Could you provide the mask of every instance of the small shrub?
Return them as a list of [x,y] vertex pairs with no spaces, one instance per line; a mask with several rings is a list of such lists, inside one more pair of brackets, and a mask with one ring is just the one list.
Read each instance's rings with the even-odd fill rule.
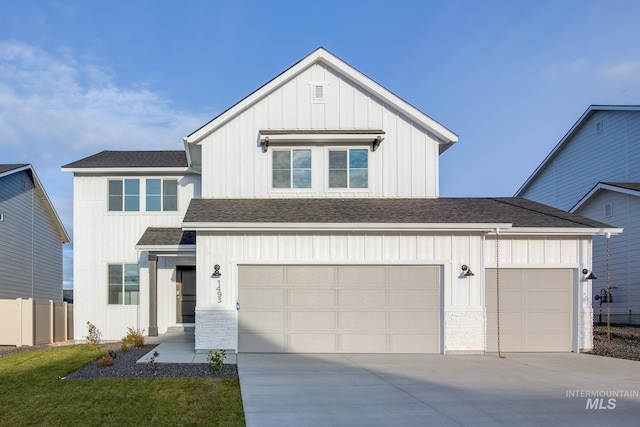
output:
[[126,338],[123,338],[121,342],[121,351],[124,352],[128,352],[129,348],[128,342],[127,342]]
[[[129,346],[136,348],[140,348],[144,346],[144,337],[143,335],[145,330],[135,329],[128,327],[127,329],[128,331],[127,335],[122,339],[122,345],[123,351],[127,351]],[[126,350],[124,349],[125,345],[127,348]]]
[[89,345],[95,345],[99,344],[101,337],[102,334],[100,330],[89,321],[86,322],[88,329],[88,334],[86,338]]
[[103,367],[108,367],[112,365],[113,363],[113,357],[109,355],[104,355],[98,362],[98,366],[102,368]]
[[155,350],[152,356],[149,360],[149,365],[151,369],[154,376],[157,375],[157,370],[158,368],[155,360],[159,355],[160,354],[156,351]]
[[224,365],[224,361],[226,357],[226,350],[221,350],[213,353],[210,351],[208,355],[208,360],[212,368],[216,373],[222,370]]

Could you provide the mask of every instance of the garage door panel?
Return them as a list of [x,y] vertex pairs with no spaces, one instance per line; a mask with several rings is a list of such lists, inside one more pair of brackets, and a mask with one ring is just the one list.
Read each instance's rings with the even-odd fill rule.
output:
[[243,307],[249,309],[266,307],[275,308],[282,308],[285,304],[285,292],[281,289],[253,289],[250,291],[243,289],[239,290],[239,300],[243,301]]
[[378,311],[366,311],[354,312],[344,311],[340,313],[340,327],[344,330],[360,330],[364,331],[369,330],[377,330],[375,329],[384,330],[386,327],[386,313]]
[[356,290],[352,289],[340,290],[340,302],[343,307],[359,307],[363,308],[376,307],[384,307],[386,300],[386,291],[382,289],[373,290],[367,289],[360,289]]
[[272,330],[280,331],[285,327],[285,323],[284,319],[285,315],[283,311],[252,311],[243,316],[241,321],[238,327],[240,332],[245,331],[255,331],[259,330],[274,331]]
[[390,336],[391,352],[396,353],[439,353],[439,334],[435,333],[431,334],[424,333],[420,334],[409,334],[404,333],[400,334],[395,334]]
[[[500,269],[500,330],[501,350],[505,352],[532,351],[571,351],[573,296],[573,272],[569,269]],[[487,268],[485,276],[485,300],[487,316],[487,351],[497,351],[496,277],[496,270]]]
[[401,309],[414,309],[418,308],[438,310],[440,305],[438,289],[416,289],[394,290],[393,289],[389,291],[390,297],[390,307]]
[[387,352],[387,335],[383,333],[367,333],[357,334],[345,333],[341,335],[342,351],[348,353],[383,353]]
[[288,283],[293,286],[329,286],[335,284],[335,270],[333,267],[321,266],[294,266],[288,268]]
[[[270,271],[269,285],[260,284],[260,266],[239,266],[239,276],[254,281],[247,286],[239,280],[240,309],[238,322],[242,325],[239,335],[239,351],[259,352],[264,351],[280,352],[321,353],[345,352],[350,353],[438,353],[440,349],[440,266],[311,266],[280,266]],[[282,317],[257,313],[273,311],[282,313]],[[250,270],[250,274],[243,272],[246,267]],[[266,307],[272,303],[278,306]]]
[[305,290],[295,289],[296,290],[289,290],[290,306],[293,307],[326,308],[335,306],[335,290],[306,289]]
[[420,330],[426,330],[425,325],[432,325],[432,330],[437,333],[438,320],[439,316],[439,312],[393,312],[389,314],[389,325],[392,330],[403,330],[407,331]]
[[295,330],[307,330],[330,329],[334,329],[336,326],[336,317],[334,312],[300,311],[289,312],[289,317],[288,328]]
[[336,335],[332,333],[289,333],[289,352],[300,353],[332,353],[336,351]]
[[268,285],[281,285],[285,283],[285,269],[281,266],[248,266],[238,270],[238,277],[239,283],[243,283],[243,287],[251,287],[256,285],[262,287]]
[[338,285],[347,286],[380,286],[384,287],[386,284],[386,271],[385,267],[379,267],[373,266],[369,267],[355,266],[351,267],[347,266],[342,266],[337,269]]

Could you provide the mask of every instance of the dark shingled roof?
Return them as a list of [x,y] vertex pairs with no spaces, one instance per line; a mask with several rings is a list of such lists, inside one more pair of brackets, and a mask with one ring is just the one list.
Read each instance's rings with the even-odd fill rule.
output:
[[0,164],[0,173],[3,173],[8,171],[26,166],[28,166],[28,164]]
[[604,184],[622,188],[631,190],[636,191],[640,191],[640,183],[634,182],[605,182]]
[[157,228],[149,227],[145,232],[138,242],[136,246],[150,246],[167,245],[171,246],[184,245],[196,245],[196,232],[192,231],[184,231],[179,228]]
[[512,223],[514,227],[593,228],[611,228],[611,226],[522,198],[457,198],[409,199],[405,198],[373,199],[352,198],[348,199],[327,198],[319,199],[298,199],[192,199],[184,219],[184,223],[359,223],[397,223],[417,224],[440,223],[444,224],[487,223]]
[[156,167],[187,167],[188,165],[185,151],[179,151],[103,151],[99,153],[71,163],[62,167],[64,168],[127,168]]

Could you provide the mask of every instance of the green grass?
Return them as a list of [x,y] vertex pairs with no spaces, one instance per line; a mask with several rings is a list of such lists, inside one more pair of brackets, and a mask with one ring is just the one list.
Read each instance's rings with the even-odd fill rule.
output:
[[239,383],[237,378],[117,379],[73,380],[60,380],[59,378],[77,370],[101,357],[107,351],[82,345],[27,352],[0,359],[0,425],[22,426],[27,425],[72,426],[194,426],[198,425],[245,426]]

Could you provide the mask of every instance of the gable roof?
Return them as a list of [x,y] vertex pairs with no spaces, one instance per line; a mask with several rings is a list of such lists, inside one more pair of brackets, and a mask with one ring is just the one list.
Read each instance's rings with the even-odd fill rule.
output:
[[145,249],[163,247],[164,250],[173,249],[177,250],[179,249],[186,250],[195,248],[196,242],[196,233],[193,231],[184,231],[180,228],[148,227],[136,245],[136,249]]
[[164,151],[104,151],[63,166],[63,170],[71,171],[81,169],[106,169],[139,168],[171,168],[186,169],[188,166],[186,154],[184,150],[166,150]]
[[599,182],[568,211],[571,212],[576,212],[587,203],[598,193],[602,191],[611,191],[630,195],[640,197],[640,183],[634,182]]
[[571,128],[546,157],[540,165],[535,170],[531,175],[517,191],[515,194],[516,197],[521,196],[533,182],[542,172],[547,166],[559,153],[582,125],[584,123],[596,112],[601,111],[640,111],[640,105],[590,105],[587,109]]
[[411,118],[418,124],[434,134],[442,141],[440,153],[444,151],[458,141],[458,136],[453,132],[354,68],[332,54],[325,49],[320,47],[274,78],[241,100],[189,135],[184,138],[185,145],[199,141],[264,97],[315,63],[321,63],[341,74],[394,108]]
[[71,240],[51,201],[47,194],[34,169],[30,164],[0,164],[0,178],[24,171],[30,175],[35,187],[36,191],[42,194],[45,205],[54,221],[57,232],[61,243],[70,243]]
[[316,199],[192,199],[183,221],[183,229],[216,228],[250,228],[249,223],[261,227],[279,224],[279,228],[296,228],[296,224],[328,229],[338,226],[355,229],[364,226],[375,228],[415,228],[478,229],[513,228],[545,230],[564,229],[564,233],[576,231],[585,234],[596,234],[606,229],[613,234],[620,231],[606,224],[521,198],[486,198],[374,199],[359,198],[343,199],[330,198]]

